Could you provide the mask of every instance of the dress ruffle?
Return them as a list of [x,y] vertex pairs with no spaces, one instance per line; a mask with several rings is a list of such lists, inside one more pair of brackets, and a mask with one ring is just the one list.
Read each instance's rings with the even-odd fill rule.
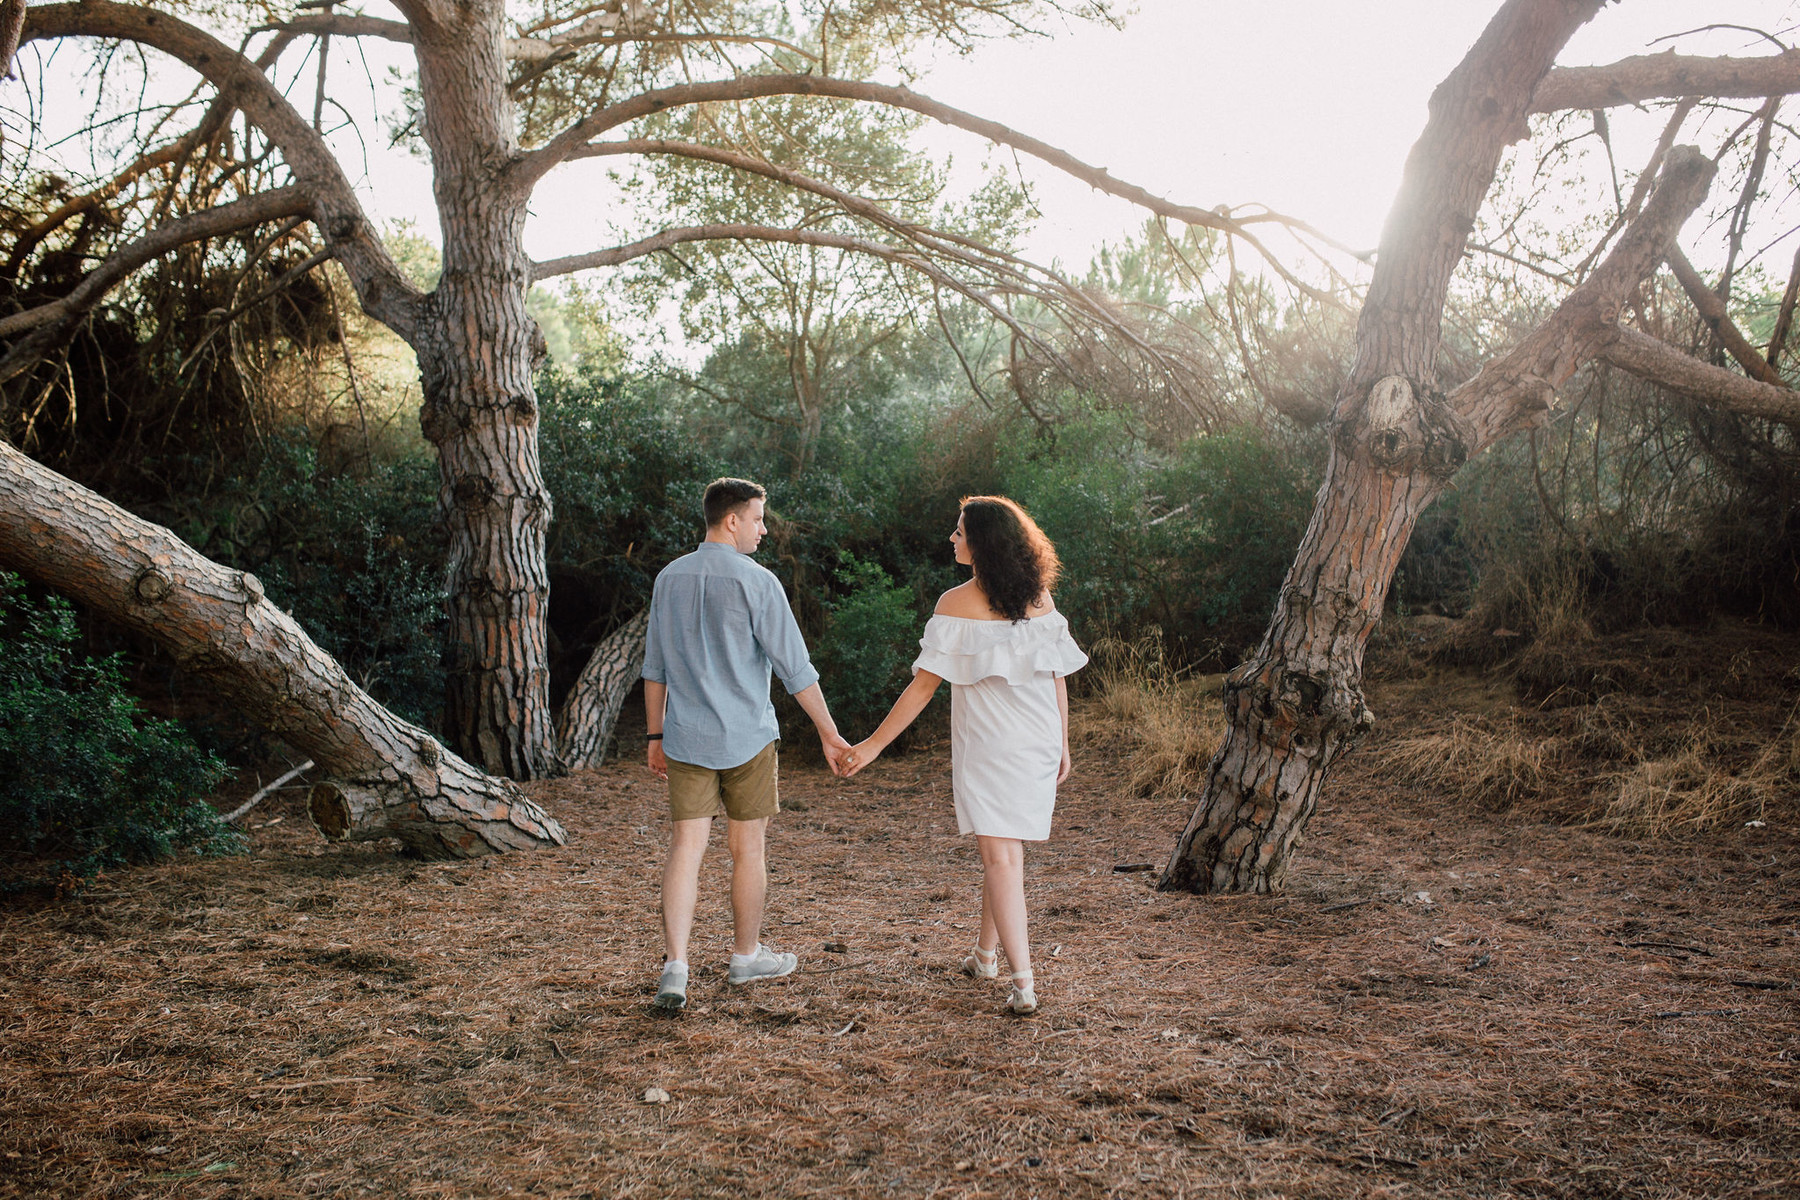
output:
[[1066,618],[1058,611],[1018,623],[933,615],[926,625],[913,669],[930,671],[953,684],[970,685],[997,676],[1014,687],[1025,684],[1041,673],[1065,676],[1082,668],[1090,661],[1071,638]]

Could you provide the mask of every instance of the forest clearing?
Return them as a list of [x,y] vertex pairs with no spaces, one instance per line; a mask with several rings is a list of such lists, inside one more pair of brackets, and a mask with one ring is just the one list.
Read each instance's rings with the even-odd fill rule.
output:
[[[0,1196],[1176,1196],[1785,1197],[1800,1184],[1800,899],[1791,791],[1780,814],[1662,841],[1570,827],[1567,806],[1588,780],[1572,770],[1529,803],[1497,810],[1445,789],[1390,782],[1400,730],[1426,735],[1530,705],[1506,675],[1433,667],[1397,645],[1371,653],[1371,693],[1391,717],[1350,760],[1303,846],[1301,878],[1278,896],[1192,896],[1151,890],[1184,802],[1134,796],[1116,722],[1096,698],[1078,706],[1077,769],[1059,801],[1057,838],[1027,856],[1044,1009],[1028,1019],[1000,1015],[1001,992],[954,969],[971,938],[978,864],[949,811],[947,747],[934,743],[839,782],[814,761],[789,768],[772,840],[770,941],[803,959],[795,977],[734,990],[724,985],[723,848],[716,837],[703,884],[693,1004],[674,1019],[650,1009],[659,951],[655,888],[665,830],[661,785],[633,760],[530,787],[571,831],[560,850],[452,863],[408,862],[383,845],[320,845],[298,800],[265,802],[253,824],[251,857],[133,869],[62,905],[0,912],[5,1055],[0,1055]],[[1749,736],[1786,718],[1779,698],[1797,643],[1753,628],[1659,644],[1612,644],[1589,660],[1667,680],[1660,694],[1615,694],[1647,742],[1681,733],[1644,717],[1702,701]]]
[[[1649,1198],[1800,1196],[1800,67],[1794,0],[1403,0],[1245,5],[1216,0],[0,0],[0,922],[0,1200],[358,1196]],[[783,811],[767,829],[779,725]]]

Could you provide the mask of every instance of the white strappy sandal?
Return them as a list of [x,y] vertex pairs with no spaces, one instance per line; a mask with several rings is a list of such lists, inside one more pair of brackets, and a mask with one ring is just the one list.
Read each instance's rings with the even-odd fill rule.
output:
[[983,950],[977,943],[963,961],[961,969],[964,974],[977,979],[992,979],[998,977],[998,963],[999,947],[989,950]]
[[1018,1015],[1033,1014],[1039,1006],[1034,989],[1034,973],[1029,970],[1012,972],[1011,977],[1011,987],[1007,1001],[1007,1009],[1012,1013]]

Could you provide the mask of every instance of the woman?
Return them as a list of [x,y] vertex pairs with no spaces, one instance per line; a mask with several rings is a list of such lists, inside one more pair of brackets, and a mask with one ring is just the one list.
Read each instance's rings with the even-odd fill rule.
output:
[[1057,785],[1069,774],[1067,675],[1087,664],[1049,594],[1060,567],[1052,544],[1019,504],[999,496],[965,498],[951,542],[957,563],[973,567],[971,579],[943,594],[926,626],[912,680],[875,733],[846,754],[845,775],[852,775],[868,765],[923,711],[943,679],[952,683],[953,789],[960,833],[976,835],[983,865],[982,920],[976,944],[962,965],[965,973],[982,980],[998,977],[998,952],[1003,947],[1012,970],[1007,1009],[1021,1015],[1037,1009],[1027,933],[1022,842],[1048,839]]

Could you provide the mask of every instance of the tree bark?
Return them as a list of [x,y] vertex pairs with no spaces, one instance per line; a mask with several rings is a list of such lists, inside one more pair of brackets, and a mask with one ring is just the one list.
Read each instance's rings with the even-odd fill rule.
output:
[[503,5],[481,2],[448,10],[443,23],[412,13],[435,192],[443,233],[443,277],[423,305],[415,340],[423,388],[421,427],[440,452],[440,506],[449,527],[446,729],[460,751],[492,773],[527,780],[559,773],[548,687],[546,618],[549,584],[544,545],[552,508],[538,458],[538,408],[531,375],[543,352],[542,335],[525,309],[532,269],[522,241],[528,193],[505,180],[506,167],[518,154],[512,100],[508,97]]
[[558,742],[566,767],[572,771],[600,767],[626,698],[642,670],[649,610],[645,610],[608,635],[595,649],[559,715],[557,727]]
[[1442,311],[1449,282],[1506,145],[1526,135],[1531,96],[1568,38],[1599,9],[1601,0],[1509,0],[1431,99],[1429,121],[1409,157],[1358,326],[1357,358],[1335,405],[1329,462],[1311,522],[1284,583],[1270,627],[1253,656],[1229,675],[1223,692],[1228,731],[1209,768],[1206,787],[1158,883],[1162,890],[1266,892],[1280,888],[1330,766],[1373,725],[1360,685],[1363,648],[1382,611],[1387,586],[1417,518],[1471,452],[1472,430],[1436,387]]
[[151,638],[227,700],[309,756],[329,775],[311,791],[310,810],[323,835],[337,841],[397,837],[421,855],[433,858],[471,857],[506,850],[564,844],[563,828],[511,784],[484,774],[375,702],[286,614],[267,600],[256,577],[212,563],[164,528],[142,520],[0,442],[0,561],[83,602],[106,618]]

